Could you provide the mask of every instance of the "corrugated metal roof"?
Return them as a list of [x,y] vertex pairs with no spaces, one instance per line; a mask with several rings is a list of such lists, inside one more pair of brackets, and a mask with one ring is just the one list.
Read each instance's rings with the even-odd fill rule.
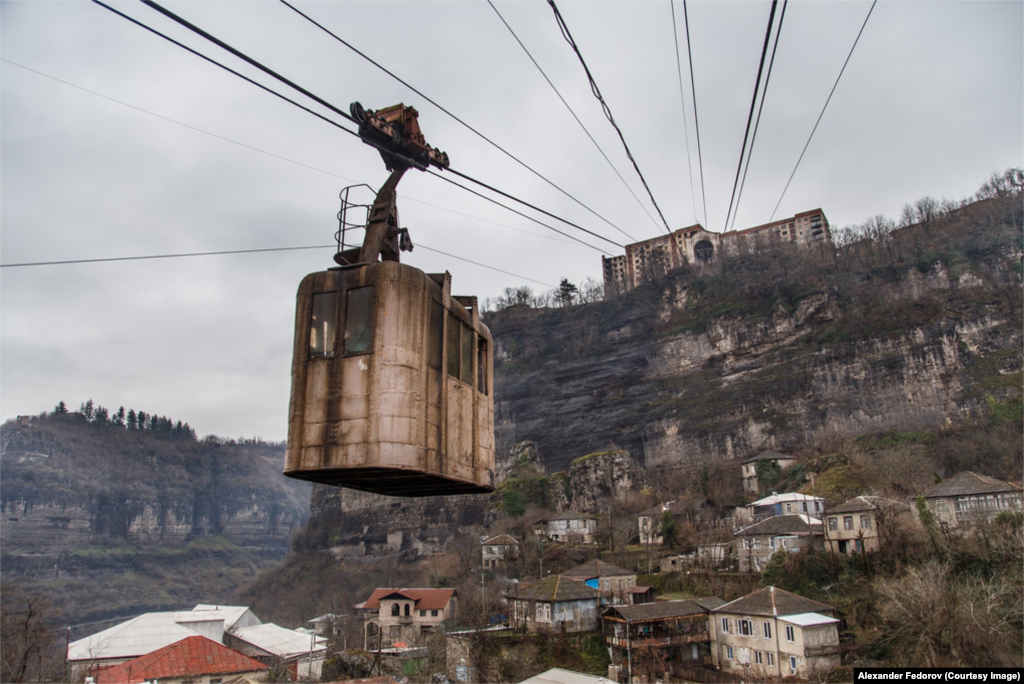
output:
[[560,575],[547,577],[539,582],[520,588],[509,598],[549,601],[562,601],[596,599],[601,595],[599,591],[573,579]]
[[233,636],[272,655],[285,658],[307,654],[312,650],[316,653],[326,650],[325,639],[315,637],[310,633],[300,632],[284,628],[274,624],[262,624],[241,628],[232,632]]
[[778,618],[780,621],[802,626],[810,626],[840,622],[838,619],[811,612],[813,613],[805,613],[787,616]]
[[1018,493],[1022,492],[1022,488],[1018,485],[968,471],[964,471],[933,486],[924,492],[925,498],[930,498],[1011,492]]
[[68,660],[98,660],[128,658],[135,658],[172,644],[185,638],[196,635],[196,632],[180,624],[175,621],[176,612],[154,612],[141,615],[102,631],[71,643],[68,648]]
[[224,629],[229,630],[236,626],[250,626],[254,624],[262,624],[261,620],[253,614],[248,606],[226,606],[211,604],[197,604],[192,611],[194,613],[201,613],[204,611],[214,611],[218,612],[223,616],[224,622]]
[[691,599],[609,607],[605,612],[605,616],[617,615],[627,622],[639,622],[710,613],[710,609]]
[[598,577],[627,576],[635,576],[637,573],[598,559],[594,559],[562,573],[564,576],[576,579],[590,579]]
[[440,610],[445,608],[455,593],[455,589],[438,589],[378,588],[373,591],[369,599],[355,607],[377,611],[380,606],[380,599],[395,594],[414,601],[417,610]]
[[770,506],[778,503],[802,501],[825,501],[822,498],[800,493],[793,492],[780,494],[774,493],[769,496],[756,501],[748,505],[748,507],[765,506]]
[[603,677],[593,675],[589,675],[559,668],[553,668],[549,670],[523,681],[519,684],[615,684],[613,681]]
[[810,534],[816,532],[822,532],[822,525],[821,521],[803,514],[789,514],[769,517],[760,522],[735,532],[735,536],[753,536],[791,534]]
[[126,684],[173,677],[197,676],[262,671],[268,669],[267,665],[205,637],[194,635],[124,663],[108,667],[98,672],[96,679],[97,684]]
[[814,612],[833,612],[833,607],[772,586],[769,586],[716,608],[711,612],[747,615],[788,616]]

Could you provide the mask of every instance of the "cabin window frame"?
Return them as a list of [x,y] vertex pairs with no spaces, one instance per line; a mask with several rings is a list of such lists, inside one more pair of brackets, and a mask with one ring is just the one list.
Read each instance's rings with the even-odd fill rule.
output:
[[[373,284],[364,286],[347,289],[345,300],[345,311],[343,331],[342,353],[346,357],[373,353],[375,330],[375,289]],[[368,297],[361,302],[359,297]]]
[[309,325],[309,339],[308,352],[310,358],[330,358],[335,356],[337,347],[338,311],[338,290],[319,292],[313,292],[311,298]]

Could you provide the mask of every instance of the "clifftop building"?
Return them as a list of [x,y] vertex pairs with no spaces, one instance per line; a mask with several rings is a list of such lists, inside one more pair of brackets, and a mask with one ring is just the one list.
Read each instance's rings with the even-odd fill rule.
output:
[[763,241],[806,245],[822,242],[832,243],[828,221],[821,209],[814,209],[784,219],[738,231],[716,233],[708,231],[698,224],[647,240],[627,245],[623,256],[602,257],[605,296],[610,297],[633,289],[639,285],[687,263],[695,265],[712,264],[718,253],[738,254],[744,251],[754,251],[758,243]]

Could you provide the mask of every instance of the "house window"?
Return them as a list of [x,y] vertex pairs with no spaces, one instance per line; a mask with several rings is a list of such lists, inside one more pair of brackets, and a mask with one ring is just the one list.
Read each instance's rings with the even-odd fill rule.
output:
[[393,603],[391,607],[391,615],[394,616],[399,616],[400,614],[400,608],[398,603]]
[[792,513],[792,504],[788,503],[785,504],[786,512],[787,513]]
[[729,634],[729,619],[724,616],[721,620],[722,633]]
[[731,660],[734,659],[733,647],[731,646],[726,646],[726,651],[727,659]]
[[431,610],[431,616],[433,617],[437,617],[439,613],[438,610]]
[[752,621],[746,619],[742,619],[737,621],[738,629],[738,633],[743,636],[753,636],[754,632],[753,628]]
[[410,616],[410,604],[405,604],[404,609],[404,614],[406,617]]
[[796,674],[797,672],[797,658],[794,656],[790,656],[789,661],[791,673]]
[[843,516],[843,524],[844,530],[853,530],[853,516]]
[[860,515],[860,525],[862,529],[870,529],[871,525],[870,516],[868,515]]
[[397,625],[393,625],[389,627],[389,636],[392,641],[396,640],[401,638],[401,626]]
[[756,664],[763,664],[763,655],[761,651],[755,651],[754,654],[754,659]]
[[775,664],[775,657],[774,653],[770,652],[766,652],[767,660],[767,665],[770,666],[774,666]]
[[767,622],[763,622],[762,627],[763,625],[763,635],[765,639],[771,639],[772,637],[771,623]]
[[422,617],[426,617],[427,611],[425,610],[420,610],[419,612],[419,616]]
[[786,640],[789,642],[795,642],[795,633],[793,625],[787,625],[785,630],[786,634]]
[[536,621],[538,622],[551,623],[551,606],[549,603],[539,602],[536,605]]

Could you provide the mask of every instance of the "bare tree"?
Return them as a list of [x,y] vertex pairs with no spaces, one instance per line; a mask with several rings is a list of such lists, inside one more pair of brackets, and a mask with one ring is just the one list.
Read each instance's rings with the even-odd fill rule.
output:
[[51,625],[55,617],[53,608],[45,598],[25,593],[13,586],[5,584],[0,591],[0,682],[31,682],[60,681],[64,674],[64,663],[60,633]]

